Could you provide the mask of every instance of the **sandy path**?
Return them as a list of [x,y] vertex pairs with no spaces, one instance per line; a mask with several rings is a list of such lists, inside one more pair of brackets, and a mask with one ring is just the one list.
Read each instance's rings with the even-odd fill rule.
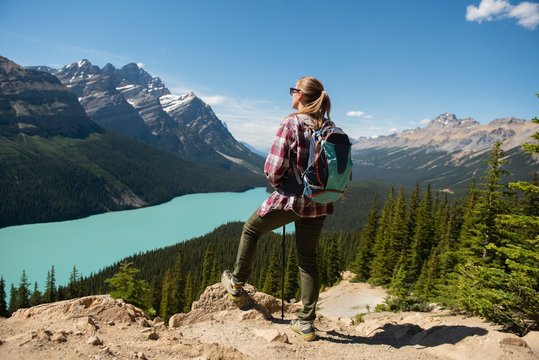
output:
[[351,278],[351,274],[347,271],[343,276],[344,279],[337,285],[327,289],[320,295],[317,312],[322,315],[329,317],[346,318],[351,318],[360,313],[367,313],[374,310],[375,306],[382,303],[387,294],[386,290],[380,287],[373,287],[365,283],[354,283],[350,282]]

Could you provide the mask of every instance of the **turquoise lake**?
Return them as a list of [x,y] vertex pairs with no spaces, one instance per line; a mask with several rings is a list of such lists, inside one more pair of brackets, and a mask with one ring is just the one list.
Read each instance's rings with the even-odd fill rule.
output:
[[43,290],[48,270],[54,265],[57,285],[66,285],[73,266],[77,267],[80,275],[87,276],[130,255],[175,244],[210,232],[220,225],[233,221],[245,221],[252,214],[268,195],[265,188],[258,188],[240,193],[216,193],[194,194],[178,197],[164,204],[145,208],[100,214],[77,220],[16,226],[0,229],[0,274],[5,280],[5,292],[9,295],[11,284],[18,286],[23,269],[33,290],[34,281]]

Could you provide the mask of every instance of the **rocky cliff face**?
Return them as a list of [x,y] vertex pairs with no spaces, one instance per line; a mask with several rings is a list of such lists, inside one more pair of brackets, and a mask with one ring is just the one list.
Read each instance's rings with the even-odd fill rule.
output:
[[62,136],[84,138],[94,132],[101,132],[100,127],[87,116],[73,93],[65,89],[57,78],[47,73],[30,69],[25,69],[5,58],[0,56],[0,135],[8,137],[21,133],[29,135],[39,135],[43,137]]
[[142,118],[136,110],[130,105],[116,88],[117,80],[116,70],[112,65],[108,64],[102,69],[93,65],[87,60],[83,60],[69,65],[52,73],[59,78],[64,85],[76,94],[81,104],[90,118],[105,129],[145,141],[150,141],[151,135]]
[[192,93],[179,96],[172,95],[163,82],[158,77],[154,77],[135,64],[127,64],[118,70],[108,63],[102,69],[93,65],[86,59],[52,71],[62,83],[75,93],[88,115],[97,123],[106,129],[145,141],[153,146],[168,151],[186,159],[221,169],[261,172],[263,159],[252,152],[234,138],[208,105]]
[[[212,109],[193,93],[190,93],[182,96],[166,95],[160,97],[160,102],[165,112],[173,118],[178,130],[177,134],[184,149],[187,158],[193,160],[206,158],[218,167],[226,166],[226,168],[245,167],[255,172],[260,172],[262,168],[262,158],[255,154],[234,138],[215,114]],[[210,153],[212,158],[208,158]]]

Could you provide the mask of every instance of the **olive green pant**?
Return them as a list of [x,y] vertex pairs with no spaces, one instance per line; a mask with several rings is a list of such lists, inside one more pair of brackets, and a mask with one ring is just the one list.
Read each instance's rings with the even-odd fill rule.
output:
[[264,217],[260,217],[256,210],[244,225],[233,274],[241,283],[246,281],[252,269],[252,262],[254,258],[258,239],[262,235],[289,223],[295,222],[297,259],[300,275],[300,285],[303,308],[298,317],[303,320],[314,320],[316,316],[315,312],[319,294],[320,283],[316,253],[317,243],[325,220],[325,216],[314,218],[302,218],[291,211],[276,210],[268,212]]

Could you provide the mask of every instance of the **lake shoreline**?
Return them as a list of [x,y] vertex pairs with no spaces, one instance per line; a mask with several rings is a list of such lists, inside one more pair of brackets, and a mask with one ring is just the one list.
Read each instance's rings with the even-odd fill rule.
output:
[[240,192],[202,193],[182,195],[158,205],[91,215],[80,219],[12,226],[0,229],[0,245],[4,250],[0,256],[0,275],[4,278],[7,294],[11,285],[18,286],[23,269],[31,285],[37,282],[39,288],[43,288],[48,270],[55,266],[57,285],[67,284],[70,272],[75,265],[80,275],[87,276],[134,254],[171,245],[204,235],[219,226],[232,221],[245,221],[252,213],[268,196],[266,188],[260,187]]

